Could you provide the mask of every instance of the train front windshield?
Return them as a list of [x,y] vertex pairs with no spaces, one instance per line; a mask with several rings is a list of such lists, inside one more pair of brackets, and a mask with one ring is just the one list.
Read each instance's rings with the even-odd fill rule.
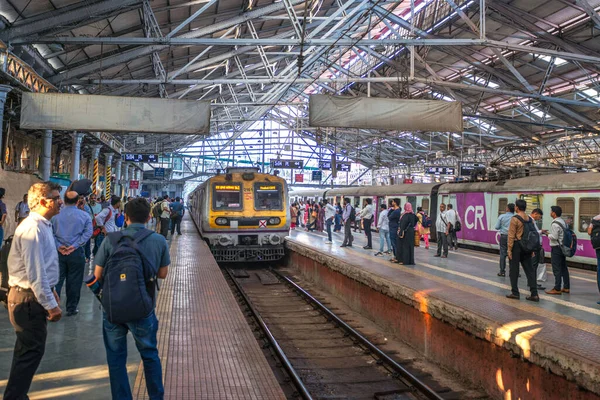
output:
[[242,208],[242,197],[241,184],[230,183],[232,184],[215,184],[213,187],[213,210],[238,210]]
[[281,183],[254,183],[254,192],[255,210],[283,210],[283,195]]

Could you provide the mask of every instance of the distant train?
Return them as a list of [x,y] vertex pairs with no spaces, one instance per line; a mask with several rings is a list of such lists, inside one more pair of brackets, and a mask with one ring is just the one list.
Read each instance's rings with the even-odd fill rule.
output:
[[[451,183],[441,184],[407,184],[387,186],[377,186],[319,190],[295,190],[290,192],[290,201],[325,198],[335,202],[340,202],[345,198],[350,198],[352,204],[362,203],[367,198],[372,198],[374,204],[388,203],[393,198],[399,198],[402,204],[409,202],[415,207],[422,207],[435,222],[438,212],[440,203],[452,204],[458,213],[462,223],[462,230],[457,235],[460,244],[481,248],[499,249],[499,232],[494,229],[498,216],[504,213],[508,203],[513,203],[518,199],[526,199],[529,213],[535,208],[543,209],[544,215],[540,227],[549,230],[551,224],[550,209],[551,205],[559,205],[562,209],[564,219],[578,236],[578,250],[575,257],[569,259],[570,262],[593,266],[597,263],[596,254],[587,235],[587,228],[592,218],[600,213],[600,174],[593,172],[584,173],[536,176],[496,182]],[[544,237],[544,247],[548,255],[550,250],[548,238]],[[432,237],[435,237],[435,227],[432,227]]]
[[216,262],[261,261],[273,261],[284,257],[284,238],[289,234],[290,222],[286,181],[274,175],[259,173],[257,168],[230,168],[223,174],[219,174],[209,179],[197,187],[189,196],[188,207],[201,236],[208,243]]

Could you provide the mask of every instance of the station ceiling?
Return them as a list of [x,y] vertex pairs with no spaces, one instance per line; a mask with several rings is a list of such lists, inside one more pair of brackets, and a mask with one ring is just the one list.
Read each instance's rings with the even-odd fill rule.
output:
[[[0,0],[0,13],[6,22],[0,37],[17,54],[28,53],[35,70],[60,90],[103,95],[207,99],[213,101],[210,144],[202,154],[223,155],[244,147],[244,156],[254,160],[262,150],[260,124],[265,119],[291,131],[279,141],[293,138],[314,153],[335,152],[373,168],[457,159],[503,163],[519,162],[533,157],[552,164],[598,164],[600,121],[600,0],[412,0],[397,1],[383,0],[92,0]],[[308,126],[307,97],[313,93],[422,99],[461,100],[466,128],[463,133],[378,131],[350,129],[316,129]],[[117,135],[128,149],[154,152],[201,151],[193,145],[200,137],[175,135],[145,135],[144,145],[136,145],[136,135]]]

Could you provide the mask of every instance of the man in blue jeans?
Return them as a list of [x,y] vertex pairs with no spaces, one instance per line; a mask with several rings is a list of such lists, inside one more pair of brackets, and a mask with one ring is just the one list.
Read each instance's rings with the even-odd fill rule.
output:
[[331,244],[332,242],[332,235],[331,228],[334,222],[334,218],[336,213],[336,209],[330,204],[329,203],[327,199],[323,199],[323,206],[325,210],[325,215],[326,229],[328,237],[328,239],[326,243]]
[[[136,346],[143,360],[146,383],[148,393],[150,400],[162,400],[164,396],[164,389],[162,381],[162,369],[157,347],[157,339],[158,321],[154,309],[148,316],[139,320],[124,324],[114,324],[108,321],[105,313],[103,321],[103,334],[109,370],[112,398],[121,400],[132,399],[132,393],[130,388],[126,365],[127,359],[127,332],[131,332],[135,340]],[[146,255],[149,263],[158,268],[157,278],[166,279],[170,262],[170,257],[167,243],[164,237],[156,233],[152,234],[139,243],[140,251]],[[125,210],[125,219],[128,227],[122,231],[124,235],[132,236],[140,230],[145,228],[145,224],[150,220],[150,204],[143,198],[136,198],[127,203]],[[102,278],[103,269],[113,250],[111,240],[104,240],[96,256],[95,262],[96,266],[94,274],[98,280]]]

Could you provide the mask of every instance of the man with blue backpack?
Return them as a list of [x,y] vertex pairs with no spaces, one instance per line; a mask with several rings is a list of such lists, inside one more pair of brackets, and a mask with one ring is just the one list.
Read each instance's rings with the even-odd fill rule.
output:
[[574,255],[576,250],[576,238],[574,234],[569,228],[566,223],[562,218],[562,208],[559,206],[551,206],[551,215],[553,219],[548,237],[550,238],[552,271],[555,278],[555,285],[551,290],[547,290],[546,293],[552,295],[560,295],[563,293],[570,293],[570,280],[569,273],[566,261],[566,257],[570,257]]
[[136,198],[127,203],[125,210],[127,228],[119,232],[109,233],[99,249],[95,261],[95,277],[101,282],[102,292],[101,302],[104,310],[103,323],[103,334],[108,363],[112,399],[132,399],[127,370],[127,333],[131,331],[143,362],[147,389],[150,400],[164,399],[164,389],[162,381],[162,369],[157,347],[158,321],[154,311],[158,278],[166,279],[170,262],[170,257],[166,239],[161,235],[145,228],[145,224],[150,220],[150,204],[143,198]]

